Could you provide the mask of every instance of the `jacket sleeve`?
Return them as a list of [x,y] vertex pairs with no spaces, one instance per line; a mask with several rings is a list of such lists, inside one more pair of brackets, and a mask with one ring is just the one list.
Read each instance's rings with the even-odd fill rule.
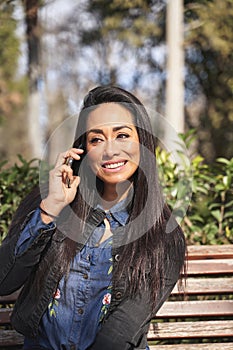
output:
[[22,215],[18,215],[25,210],[25,205],[25,200],[20,206],[16,215],[17,219],[13,219],[11,227],[7,236],[0,247],[0,295],[7,295],[19,289],[25,282],[33,269],[40,260],[41,255],[52,235],[54,231],[54,227],[50,227],[46,229],[41,228],[25,251],[24,249],[21,254],[15,254],[17,243],[23,230],[26,228],[30,221],[36,207],[38,206],[41,199],[32,197],[26,198],[26,205],[28,200],[30,201],[33,199],[33,204],[26,207],[32,209]]
[[15,250],[15,254],[17,257],[21,255],[29,249],[40,234],[41,232],[45,231],[49,232],[51,228],[56,228],[55,222],[52,222],[48,224],[43,223],[42,219],[41,218],[40,210],[38,207],[36,210],[31,213],[31,217],[28,222],[26,226],[25,226],[20,234],[19,238],[17,242]]
[[102,327],[97,336],[94,343],[88,350],[121,350],[144,349],[146,348],[146,335],[148,331],[150,322],[155,315],[169,296],[174,287],[179,276],[179,272],[174,270],[173,270],[171,275],[167,275],[164,286],[159,295],[157,300],[156,307],[153,311],[153,317],[152,313],[149,292],[144,292],[141,296],[139,295],[133,299],[126,298],[121,301],[109,315],[105,322],[103,323]]

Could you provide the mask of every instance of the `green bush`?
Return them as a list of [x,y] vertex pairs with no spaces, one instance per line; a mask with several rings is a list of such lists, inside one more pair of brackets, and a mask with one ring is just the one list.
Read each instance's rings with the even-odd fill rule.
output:
[[[188,244],[229,244],[233,242],[233,158],[229,160],[224,158],[216,159],[215,163],[210,165],[206,164],[203,158],[200,155],[192,156],[188,165],[183,161],[185,152],[180,152],[181,163],[184,165],[180,167],[177,163],[172,161],[169,153],[159,148],[157,150],[157,160],[160,170],[160,178],[167,201],[172,209],[178,204],[178,208],[174,210],[176,217],[182,219],[180,223],[185,233]],[[195,138],[194,131],[191,131],[185,135],[180,135],[188,149]],[[192,193],[191,201],[189,194]]]
[[[157,152],[157,159],[159,170],[160,179],[167,202],[173,210],[184,231],[189,244],[228,244],[233,242],[233,159],[229,160],[223,158],[217,159],[215,163],[211,165],[206,164],[201,156],[192,157],[188,166],[185,161],[185,152],[180,152],[179,156],[183,165],[178,164],[172,159],[170,154],[164,150],[158,147]],[[6,168],[6,162],[0,163],[0,243],[7,233],[12,217],[20,202],[31,190],[39,181],[39,170],[40,162],[37,160],[32,160],[28,162],[19,156],[20,164]],[[185,145],[189,148],[195,136],[192,131],[182,137]]]
[[19,155],[19,163],[11,167],[6,167],[7,161],[0,163],[0,244],[5,237],[8,231],[9,226],[12,219],[13,214],[16,210],[20,202],[32,189],[39,181],[39,164],[38,160],[32,160],[28,162]]

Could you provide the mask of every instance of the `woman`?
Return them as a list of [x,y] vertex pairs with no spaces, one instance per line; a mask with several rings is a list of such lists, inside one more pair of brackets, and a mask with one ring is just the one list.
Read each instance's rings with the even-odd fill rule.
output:
[[[24,285],[16,304],[12,317],[12,323],[17,330],[25,335],[24,349],[56,349],[100,350],[149,349],[146,338],[150,321],[170,294],[179,277],[184,264],[185,250],[185,240],[181,229],[173,219],[167,206],[163,200],[158,181],[156,168],[155,151],[156,146],[147,112],[139,100],[130,93],[118,87],[110,86],[102,86],[91,90],[84,100],[84,105],[80,113],[73,147],[59,156],[54,168],[50,173],[48,189],[36,189],[23,201],[15,215],[8,235],[0,249],[0,294],[9,294]],[[173,223],[173,231],[166,230],[168,222]],[[73,167],[69,166],[69,159],[73,159]]]

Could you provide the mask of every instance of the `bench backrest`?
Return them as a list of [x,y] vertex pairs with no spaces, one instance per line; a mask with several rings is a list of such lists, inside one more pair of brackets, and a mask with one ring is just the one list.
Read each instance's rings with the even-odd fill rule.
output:
[[[181,298],[182,293],[179,292],[177,286],[174,289],[171,296],[158,312],[156,319],[152,321],[148,337],[151,342],[161,344],[150,349],[193,349],[191,344],[174,345],[188,340],[192,342],[195,349],[214,349],[233,349],[233,262],[233,246],[229,245],[222,245],[220,246],[192,246],[188,247],[188,274],[185,291],[185,298]],[[225,343],[217,344],[213,343],[219,340]],[[163,344],[173,344],[171,345],[161,345]]]
[[21,349],[23,344],[23,336],[12,329],[10,322],[10,314],[11,316],[13,306],[16,300],[19,293],[17,292],[7,296],[0,296],[0,307],[1,305],[0,312],[0,348],[10,347],[13,349]]

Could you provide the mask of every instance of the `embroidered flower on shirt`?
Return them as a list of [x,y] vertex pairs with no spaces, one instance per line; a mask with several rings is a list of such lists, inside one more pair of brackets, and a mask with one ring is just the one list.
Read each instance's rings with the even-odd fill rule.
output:
[[60,291],[58,288],[54,294],[53,293],[53,298],[56,299],[60,299],[61,295]]
[[111,295],[112,294],[109,293],[105,294],[102,301],[103,305],[109,305],[111,301]]
[[107,313],[109,306],[111,302],[111,292],[110,294],[112,287],[113,286],[109,286],[108,288],[109,292],[105,294],[102,300],[102,304],[101,313],[100,317],[99,322],[102,322],[104,318]]
[[58,288],[55,293],[53,295],[53,300],[49,303],[48,308],[50,317],[55,317],[56,319],[56,312],[55,308],[58,307],[59,303],[57,300],[60,299],[61,295],[60,291]]

